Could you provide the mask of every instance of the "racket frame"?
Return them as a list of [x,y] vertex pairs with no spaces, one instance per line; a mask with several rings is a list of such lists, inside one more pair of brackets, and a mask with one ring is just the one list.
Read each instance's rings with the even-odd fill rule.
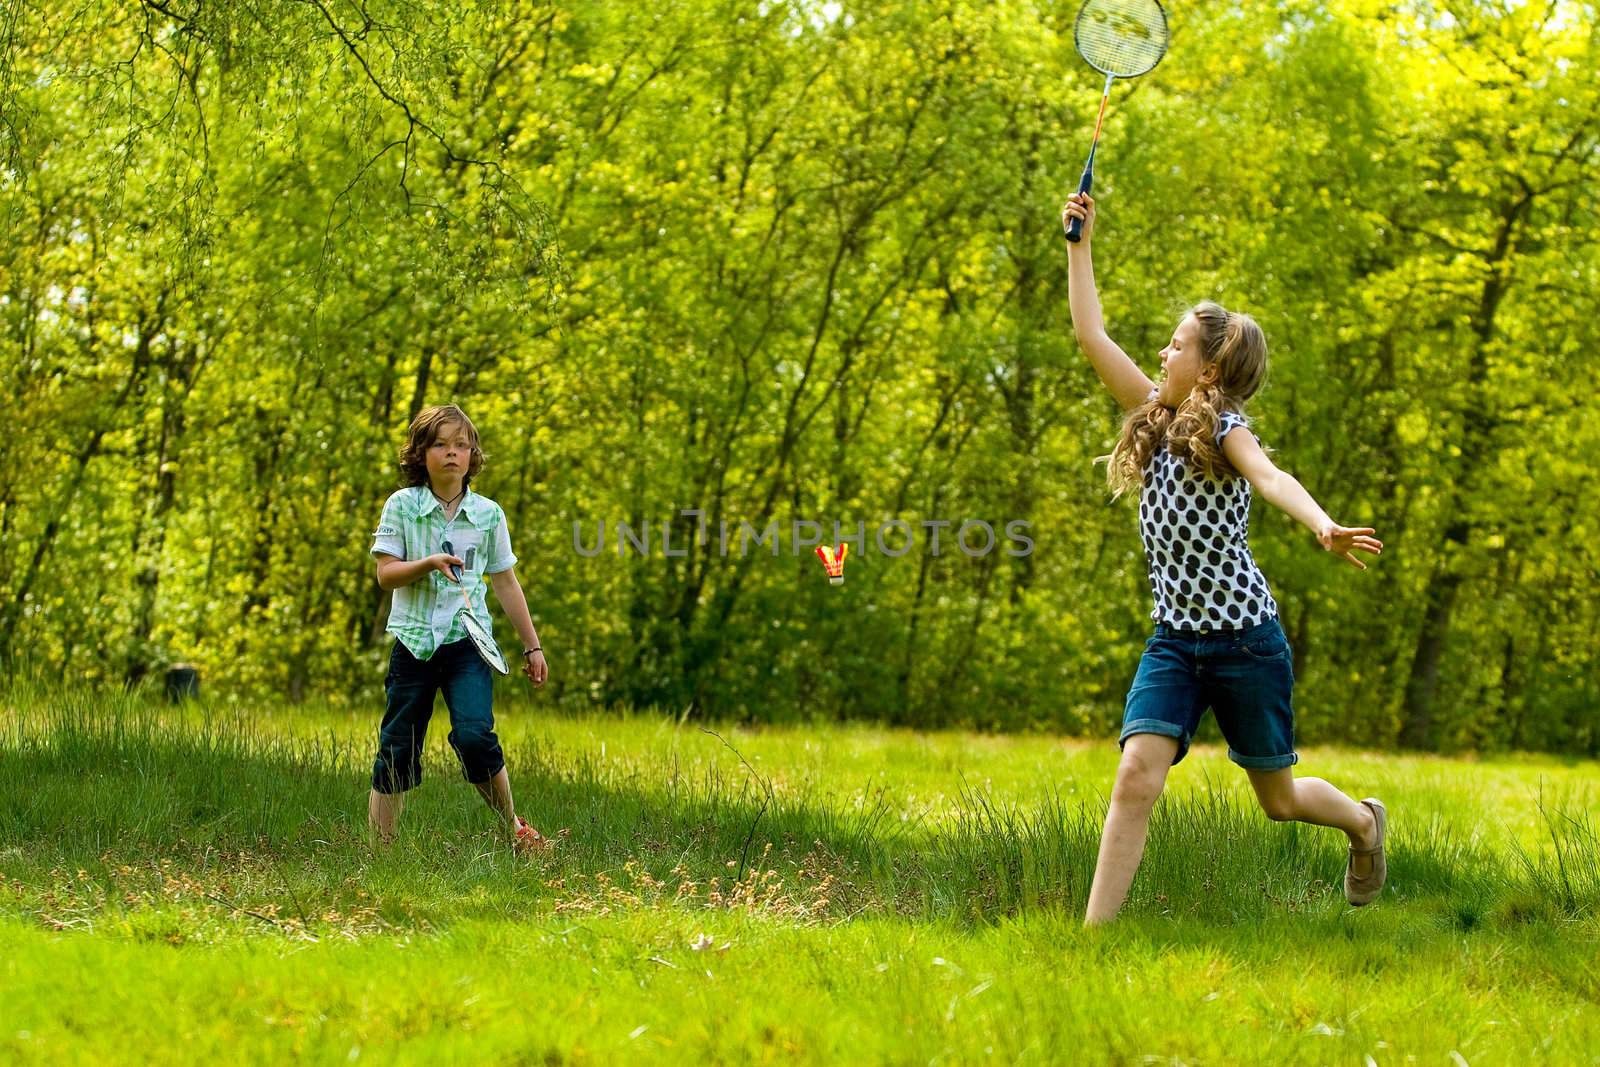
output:
[[[1086,0],[1075,21],[1074,34],[1074,45],[1080,56],[1091,68],[1106,75],[1090,152],[1077,189],[1078,194],[1088,195],[1092,190],[1093,167],[1113,82],[1119,75],[1096,64],[1085,55],[1078,40],[1078,30],[1085,13],[1094,0]],[[1081,240],[1083,219],[1073,218],[1068,224],[1065,235],[1068,242],[1074,244]],[[1151,64],[1143,70],[1120,76],[1125,77],[1139,77],[1155,68],[1165,56],[1167,45],[1163,43],[1161,52]],[[1151,0],[1161,17],[1162,25],[1166,29],[1166,12],[1158,0]]]
[[[464,605],[455,612],[461,619],[475,650],[488,666],[502,675],[509,675],[509,668],[493,637],[492,632],[485,629],[473,610],[462,579],[463,573],[460,565],[451,564],[449,568],[461,590]],[[441,546],[446,553],[453,555],[453,550],[448,539]]]

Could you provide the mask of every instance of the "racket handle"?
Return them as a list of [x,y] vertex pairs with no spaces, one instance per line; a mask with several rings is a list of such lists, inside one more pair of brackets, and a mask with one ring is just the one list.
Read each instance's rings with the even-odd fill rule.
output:
[[[1093,161],[1091,153],[1090,160],[1083,172],[1077,192],[1081,194],[1087,194],[1091,192],[1093,175],[1092,170]],[[1082,219],[1074,217],[1070,221],[1066,231],[1066,239],[1071,243],[1075,244],[1081,240],[1082,232]]]
[[[455,564],[450,564],[449,569],[459,585],[462,577],[462,570],[460,566]],[[448,540],[444,540],[441,545],[442,552],[450,555],[454,555],[452,543]]]

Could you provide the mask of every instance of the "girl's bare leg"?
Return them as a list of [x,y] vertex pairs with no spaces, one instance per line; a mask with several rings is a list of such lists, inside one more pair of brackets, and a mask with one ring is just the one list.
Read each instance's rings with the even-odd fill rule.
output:
[[1265,815],[1275,821],[1299,821],[1343,830],[1357,848],[1364,848],[1376,844],[1376,823],[1371,810],[1322,779],[1311,777],[1295,778],[1290,767],[1273,771],[1247,771]]
[[1154,734],[1136,734],[1128,738],[1123,748],[1105,824],[1085,917],[1085,926],[1112,921],[1119,912],[1140,862],[1146,841],[1150,814],[1164,787],[1166,777],[1180,746],[1177,739]]

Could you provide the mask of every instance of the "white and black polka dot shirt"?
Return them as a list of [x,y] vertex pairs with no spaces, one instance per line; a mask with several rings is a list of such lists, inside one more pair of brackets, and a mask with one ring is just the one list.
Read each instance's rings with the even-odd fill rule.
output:
[[[1277,606],[1249,549],[1247,534],[1252,493],[1248,479],[1237,475],[1212,482],[1166,448],[1158,448],[1144,467],[1139,513],[1141,532],[1154,599],[1153,619],[1178,629],[1194,631],[1235,630],[1277,617]],[[1216,438],[1219,443],[1235,427],[1248,425],[1243,415],[1222,411]]]

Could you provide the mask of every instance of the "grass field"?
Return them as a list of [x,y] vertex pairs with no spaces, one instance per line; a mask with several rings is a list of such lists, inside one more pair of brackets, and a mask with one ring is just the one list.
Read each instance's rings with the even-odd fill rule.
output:
[[1174,771],[1123,921],[1102,931],[1079,926],[1117,751],[1114,743],[824,726],[747,731],[635,716],[551,717],[508,689],[497,714],[520,810],[543,830],[571,829],[561,850],[529,861],[512,856],[449,758],[441,702],[424,785],[412,794],[398,845],[375,851],[365,835],[365,792],[379,709],[155,707],[136,697],[59,692],[20,683],[0,696],[0,1063],[328,1063],[1086,1063],[1459,1064],[1600,1063],[1600,766],[1537,757],[1467,760],[1305,749],[1299,770],[1388,803],[1391,884],[1378,904],[1356,911],[1341,901],[1342,835],[1264,819],[1222,751],[1200,747]]

